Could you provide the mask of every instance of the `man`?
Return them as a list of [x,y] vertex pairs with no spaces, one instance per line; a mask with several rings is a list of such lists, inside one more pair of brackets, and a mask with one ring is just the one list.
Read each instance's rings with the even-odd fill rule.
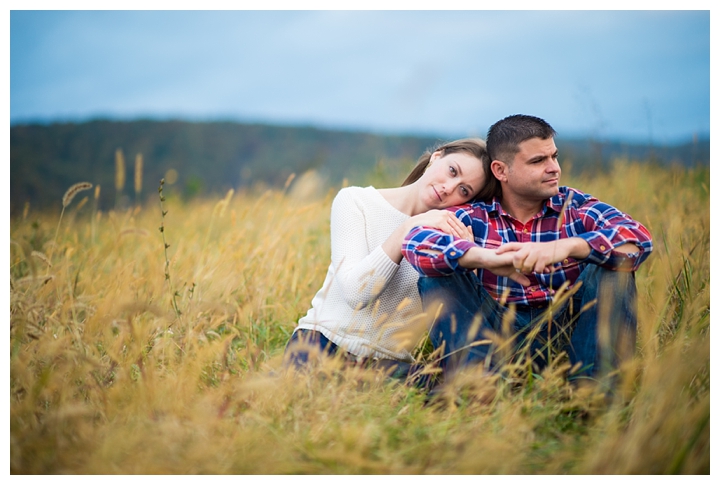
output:
[[560,186],[561,169],[554,140],[556,131],[543,119],[525,115],[513,115],[494,124],[487,133],[486,176],[496,185],[495,198],[455,209],[457,217],[474,232],[474,242],[458,239],[430,228],[416,227],[406,237],[402,253],[421,275],[418,285],[423,304],[428,309],[433,302],[442,302],[430,332],[430,339],[436,349],[443,348],[440,365],[446,378],[468,365],[482,365],[488,373],[498,371],[508,358],[517,359],[519,353],[531,359],[535,371],[541,370],[557,350],[566,350],[572,365],[571,379],[596,378],[610,373],[633,355],[636,339],[636,296],[634,272],[652,251],[651,236],[645,227],[617,209],[575,189]]

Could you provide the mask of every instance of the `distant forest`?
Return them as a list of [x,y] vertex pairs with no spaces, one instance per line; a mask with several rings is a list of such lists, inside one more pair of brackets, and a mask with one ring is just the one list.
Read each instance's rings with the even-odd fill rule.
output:
[[[186,198],[224,193],[231,188],[237,189],[259,184],[282,187],[291,175],[314,169],[331,183],[339,183],[346,178],[350,184],[362,184],[367,174],[379,168],[398,165],[408,166],[425,150],[447,140],[441,137],[388,135],[314,128],[219,122],[154,121],[149,120],[123,121],[96,120],[82,123],[32,124],[11,126],[10,132],[10,203],[11,215],[21,212],[26,202],[37,208],[60,207],[63,194],[74,183],[85,181],[101,186],[100,209],[114,208],[121,195],[127,202],[135,197],[133,182],[135,157],[140,153],[143,161],[143,198],[155,194],[159,181],[172,169],[178,174],[173,188]],[[586,139],[566,140],[559,136],[556,142],[561,155],[560,161],[572,163],[573,172],[606,169],[614,158],[625,158],[662,164],[677,163],[688,166],[709,165],[709,138],[673,146],[655,146]],[[123,194],[117,194],[115,188],[116,153],[119,149],[125,161],[125,181]]]

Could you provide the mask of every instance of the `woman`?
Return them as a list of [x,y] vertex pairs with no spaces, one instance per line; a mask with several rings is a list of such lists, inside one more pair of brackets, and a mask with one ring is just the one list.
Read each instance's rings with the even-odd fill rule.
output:
[[463,139],[448,143],[423,154],[401,187],[383,189],[350,187],[340,190],[333,202],[331,212],[331,262],[323,286],[314,298],[306,316],[300,319],[285,352],[285,364],[301,367],[307,363],[312,353],[321,351],[331,355],[342,353],[349,361],[392,363],[406,369],[413,360],[411,352],[417,342],[407,339],[407,327],[422,310],[417,284],[418,274],[402,257],[401,249],[404,238],[411,228],[421,225],[434,227],[460,238],[473,238],[470,230],[459,221],[451,211],[441,210],[448,207],[463,204],[480,195],[487,179],[483,166],[483,158],[487,156],[484,141],[479,139]]

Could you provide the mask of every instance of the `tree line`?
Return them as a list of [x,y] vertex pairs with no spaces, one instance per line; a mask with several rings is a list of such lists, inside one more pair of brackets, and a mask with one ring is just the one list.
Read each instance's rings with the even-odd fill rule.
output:
[[[103,210],[154,196],[159,180],[169,175],[172,191],[186,198],[211,194],[222,194],[231,188],[236,189],[261,183],[270,186],[283,186],[292,174],[301,174],[313,168],[331,183],[339,183],[344,179],[353,184],[360,184],[366,174],[381,167],[408,166],[426,149],[448,140],[444,137],[382,134],[334,130],[303,126],[284,126],[231,122],[205,122],[141,120],[127,121],[94,120],[80,123],[26,124],[11,126],[10,145],[11,215],[20,212],[27,203],[37,208],[60,207],[62,197],[68,187],[80,181],[86,181],[101,186],[98,203]],[[602,170],[613,158],[622,157],[666,163],[673,162],[691,166],[709,163],[709,140],[699,140],[676,146],[629,145],[617,142],[590,140],[564,140],[560,137],[557,142],[562,158],[572,160],[574,170]],[[142,176],[138,182],[136,168],[139,161]],[[118,177],[127,182],[120,188]]]

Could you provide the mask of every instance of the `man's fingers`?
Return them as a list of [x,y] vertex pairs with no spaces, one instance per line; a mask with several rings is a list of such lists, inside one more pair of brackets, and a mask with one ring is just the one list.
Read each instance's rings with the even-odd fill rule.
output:
[[508,243],[501,246],[497,249],[496,250],[496,254],[502,254],[520,249],[521,245],[517,243]]
[[509,276],[510,279],[524,286],[529,286],[531,283],[529,279],[526,275],[523,274],[518,272],[515,272],[510,275]]
[[545,273],[549,272],[548,269],[548,265],[544,264],[539,261],[535,264],[534,271],[534,272],[539,273]]
[[523,273],[527,273],[531,272],[532,268],[532,264],[529,264],[528,259],[529,255],[523,252],[517,252],[513,259],[513,266],[518,270]]

